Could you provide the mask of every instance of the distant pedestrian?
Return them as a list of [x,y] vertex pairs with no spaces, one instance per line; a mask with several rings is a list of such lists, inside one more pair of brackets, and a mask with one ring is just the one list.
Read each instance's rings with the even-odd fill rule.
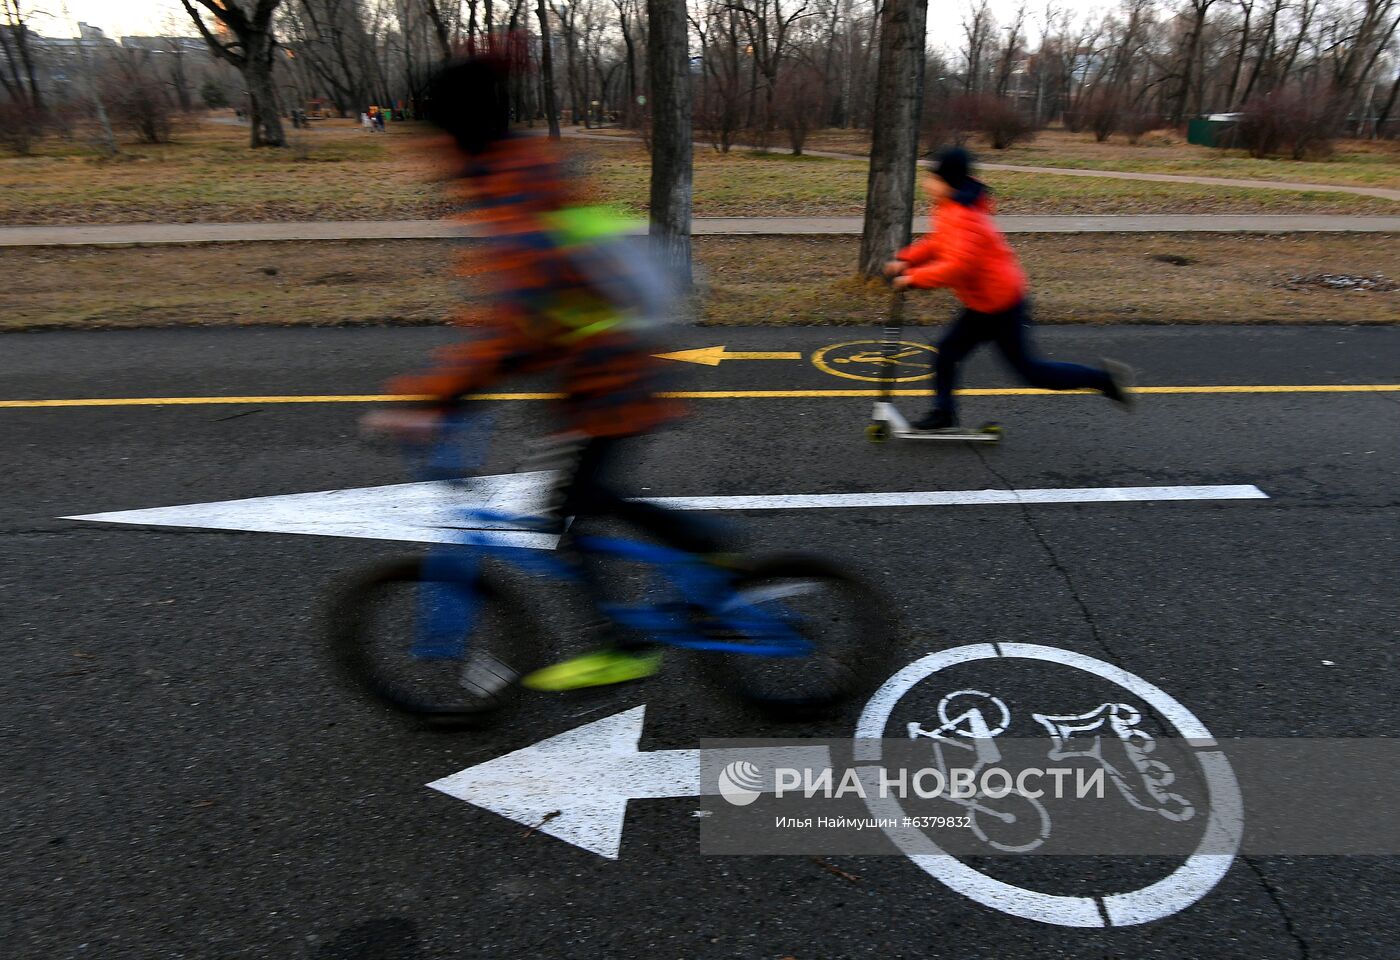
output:
[[373,131],[373,125],[369,115],[363,111],[360,115],[360,122],[363,129],[369,131]]

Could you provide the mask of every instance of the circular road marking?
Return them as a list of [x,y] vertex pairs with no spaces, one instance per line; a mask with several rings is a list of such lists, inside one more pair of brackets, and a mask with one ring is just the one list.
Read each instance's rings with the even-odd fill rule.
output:
[[828,374],[843,378],[871,382],[908,382],[932,379],[934,375],[932,366],[937,350],[928,344],[900,340],[891,345],[879,340],[860,340],[825,346],[814,352],[810,360],[816,368]]
[[[998,657],[1040,661],[1083,671],[1118,685],[1154,708],[1180,736],[1191,741],[1208,790],[1207,828],[1193,855],[1167,877],[1137,890],[1100,897],[1054,895],[1019,887],[983,874],[942,850],[924,832],[896,828],[886,831],[899,848],[924,871],[953,890],[988,907],[1026,919],[1063,926],[1086,927],[1130,926],[1158,920],[1179,912],[1205,896],[1227,872],[1236,857],[1243,830],[1243,803],[1235,773],[1222,751],[1205,749],[1218,746],[1209,731],[1185,706],[1158,687],[1105,661],[1062,649],[1034,644],[970,644],[930,654],[903,668],[887,680],[866,705],[857,724],[854,760],[877,764],[881,758],[881,739],[896,703],[917,684],[950,666]],[[877,817],[903,817],[898,802],[869,795],[866,802]],[[866,766],[864,776],[877,776],[882,767]]]

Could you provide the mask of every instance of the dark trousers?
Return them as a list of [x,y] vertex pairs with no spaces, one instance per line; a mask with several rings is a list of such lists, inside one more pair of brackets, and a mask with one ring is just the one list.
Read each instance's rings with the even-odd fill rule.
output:
[[586,524],[590,518],[611,517],[668,546],[690,553],[716,552],[719,537],[714,526],[684,512],[665,508],[649,502],[629,499],[615,485],[613,476],[618,466],[626,441],[622,438],[591,438],[582,448],[563,500],[561,515]]
[[[592,438],[581,450],[562,502],[561,517],[574,517],[573,531],[585,532],[596,519],[609,518],[619,520],[643,535],[684,552],[701,554],[719,552],[723,543],[723,531],[720,526],[691,514],[628,498],[615,486],[613,475],[619,465],[626,443],[623,438]],[[576,553],[583,588],[596,608],[610,600],[608,572],[602,568],[605,558]],[[604,635],[606,644],[628,650],[641,650],[651,645],[646,637],[609,622]]]
[[1029,339],[1029,317],[1025,300],[1000,313],[984,313],[964,308],[937,345],[934,409],[956,415],[955,391],[958,364],[983,342],[993,343],[1018,376],[1029,386],[1052,390],[1092,389],[1102,391],[1110,385],[1111,379],[1106,371],[1084,365],[1044,360],[1034,355]]

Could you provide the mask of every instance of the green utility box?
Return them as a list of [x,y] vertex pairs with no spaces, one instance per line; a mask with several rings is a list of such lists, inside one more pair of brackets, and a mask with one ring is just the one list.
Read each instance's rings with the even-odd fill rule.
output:
[[1235,145],[1238,120],[1232,116],[1228,118],[1219,115],[1209,117],[1193,118],[1188,123],[1188,142],[1195,145],[1225,149],[1231,148]]

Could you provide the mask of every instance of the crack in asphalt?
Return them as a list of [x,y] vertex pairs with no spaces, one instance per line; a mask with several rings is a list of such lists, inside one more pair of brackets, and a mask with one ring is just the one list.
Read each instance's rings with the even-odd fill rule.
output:
[[1301,960],[1310,960],[1310,946],[1298,931],[1280,896],[1263,871],[1251,857],[1242,855],[1238,858],[1245,863],[1258,880],[1262,888],[1278,912],[1283,921],[1285,931],[1298,947]]
[[[1103,636],[1086,602],[1080,593],[1069,571],[1060,560],[1026,505],[1019,503],[1022,518],[1045,553],[1051,565],[1061,576],[1070,595],[1078,607],[1094,641],[1112,659],[1116,659],[1111,646]],[[1299,932],[1280,895],[1259,866],[1250,857],[1241,855],[1239,859],[1247,865],[1283,921],[1284,931],[1297,947],[1300,960],[1310,960],[1311,954],[1309,944]],[[1014,490],[1015,486],[989,463],[982,450],[973,449],[985,469],[1008,489]]]
[[[1052,567],[1062,578],[1069,594],[1078,608],[1082,618],[1095,644],[1113,660],[1117,660],[1117,655],[1102,633],[1087,603],[1081,594],[1070,572],[1062,562],[1035,520],[1027,504],[1018,502],[1017,506],[1023,520],[1044,552]],[[1016,487],[1008,478],[992,466],[982,451],[974,446],[973,451],[986,471],[999,481],[1006,489],[1015,491]]]

